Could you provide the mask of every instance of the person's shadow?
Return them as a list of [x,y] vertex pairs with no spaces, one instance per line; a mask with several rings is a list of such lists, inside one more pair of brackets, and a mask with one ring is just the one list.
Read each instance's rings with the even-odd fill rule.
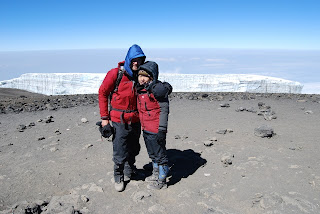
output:
[[[168,177],[169,177],[168,185],[173,185],[180,181],[182,178],[186,178],[190,175],[191,175],[199,168],[205,165],[207,162],[206,160],[202,158],[200,153],[197,153],[190,149],[182,151],[181,150],[173,149],[167,149],[167,154],[169,161],[168,166],[169,164],[170,169]],[[151,162],[147,164],[143,167],[143,168],[147,170],[147,176],[151,175],[152,168],[152,164]]]

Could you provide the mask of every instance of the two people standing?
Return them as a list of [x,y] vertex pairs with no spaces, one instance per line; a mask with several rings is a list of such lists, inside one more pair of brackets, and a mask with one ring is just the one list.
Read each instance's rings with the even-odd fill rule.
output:
[[[112,122],[113,132],[113,153],[114,171],[115,189],[120,192],[124,190],[126,182],[139,174],[135,165],[135,160],[140,151],[140,147],[139,140],[142,126],[145,141],[149,156],[153,164],[153,174],[145,180],[151,182],[148,188],[160,189],[166,185],[166,179],[168,172],[167,159],[165,145],[165,139],[167,127],[168,113],[169,106],[168,95],[172,90],[171,84],[158,82],[158,67],[156,63],[152,62],[147,62],[144,64],[146,56],[138,45],[134,45],[129,48],[125,61],[118,63],[118,67],[110,70],[103,81],[99,89],[99,104],[102,128],[110,126],[110,121]],[[157,95],[153,95],[153,89],[155,89]],[[142,80],[137,83],[138,79]]]

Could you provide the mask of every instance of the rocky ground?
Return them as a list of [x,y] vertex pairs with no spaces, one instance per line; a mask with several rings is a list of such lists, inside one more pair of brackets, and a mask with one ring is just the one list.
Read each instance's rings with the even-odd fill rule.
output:
[[[102,139],[95,124],[99,120],[98,95],[46,96],[16,90],[0,89],[0,214],[25,213],[129,213],[180,213],[251,214],[268,213],[273,214],[290,213],[320,213],[320,158],[319,153],[320,95],[221,93],[173,93],[170,98],[169,130],[167,140],[167,146],[171,169],[168,188],[157,191],[150,191],[143,180],[132,180],[126,186],[125,191],[119,193],[114,190],[113,182],[112,143],[106,139]],[[148,169],[149,159],[141,137],[142,148],[137,160],[137,168],[148,177],[151,173]]]

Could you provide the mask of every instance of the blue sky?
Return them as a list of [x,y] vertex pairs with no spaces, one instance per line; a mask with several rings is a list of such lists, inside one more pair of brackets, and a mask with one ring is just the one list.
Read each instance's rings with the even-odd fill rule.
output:
[[133,1],[59,0],[0,0],[0,51],[41,50],[115,48],[126,48],[136,43],[145,48],[237,48],[260,49],[320,49],[320,0],[214,0],[182,1],[178,0],[148,1]]
[[[246,74],[256,74],[282,78],[303,83],[308,91],[314,93],[320,93],[320,0],[212,0],[182,1],[178,0],[146,1],[142,0],[136,1],[60,0],[0,0],[0,81],[18,77],[24,73],[49,73],[53,72],[82,73],[104,73],[116,66],[117,62],[123,60],[128,49],[133,44],[139,44],[145,52],[148,60],[157,61],[160,67],[160,72],[171,73],[194,73],[217,74],[237,73]],[[200,48],[210,48],[205,50]]]

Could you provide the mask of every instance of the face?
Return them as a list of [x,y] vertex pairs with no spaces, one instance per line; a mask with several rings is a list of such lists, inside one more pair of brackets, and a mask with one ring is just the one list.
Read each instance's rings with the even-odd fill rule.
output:
[[140,58],[142,57],[138,58],[135,58],[131,60],[131,68],[133,71],[137,71],[139,67],[143,62],[144,60],[144,58]]
[[151,80],[149,77],[141,75],[138,76],[138,81],[140,85],[143,85],[150,82]]

